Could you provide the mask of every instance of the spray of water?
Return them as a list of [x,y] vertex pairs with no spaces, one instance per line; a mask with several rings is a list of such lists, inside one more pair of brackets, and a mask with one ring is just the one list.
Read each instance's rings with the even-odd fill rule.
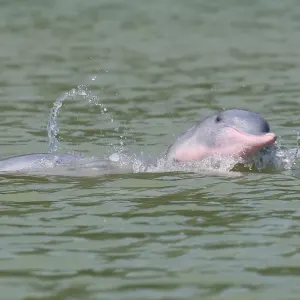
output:
[[68,98],[68,93],[65,93],[65,94],[58,98],[56,100],[50,114],[49,120],[47,125],[48,137],[49,142],[48,143],[48,151],[49,153],[56,152],[58,148],[59,144],[59,142],[57,138],[57,134],[59,133],[59,126],[57,122],[57,118],[59,110],[62,105],[63,101]]
[[[48,139],[48,153],[52,153],[57,151],[59,147],[59,142],[58,138],[59,130],[58,117],[59,111],[62,106],[64,101],[69,99],[73,99],[79,96],[88,101],[89,104],[95,105],[100,107],[101,114],[106,116],[106,117],[110,118],[110,122],[114,122],[114,118],[112,116],[108,116],[107,107],[100,102],[99,97],[95,96],[90,89],[88,84],[84,85],[80,85],[63,94],[63,95],[57,98],[51,110],[49,120],[47,125]],[[93,81],[96,80],[96,76],[91,76],[89,79]]]

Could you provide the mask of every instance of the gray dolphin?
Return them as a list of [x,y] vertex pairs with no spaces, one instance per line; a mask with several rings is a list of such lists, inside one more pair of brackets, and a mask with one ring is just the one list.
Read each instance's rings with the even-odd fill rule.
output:
[[[246,157],[254,154],[266,146],[274,144],[276,140],[276,135],[270,132],[270,128],[268,122],[258,114],[247,110],[232,109],[222,111],[215,114],[194,125],[179,137],[168,149],[166,153],[167,159],[181,162],[199,160],[210,156],[217,155],[235,157]],[[17,156],[0,160],[0,172],[22,172],[46,169],[76,163],[83,157],[79,155],[56,153],[37,153]],[[108,161],[109,165],[114,162]]]

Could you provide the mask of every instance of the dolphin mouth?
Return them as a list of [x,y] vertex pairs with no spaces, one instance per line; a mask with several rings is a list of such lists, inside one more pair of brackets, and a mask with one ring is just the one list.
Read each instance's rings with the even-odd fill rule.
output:
[[[220,140],[216,142],[219,143],[220,148],[224,149],[217,149],[216,153],[217,152],[234,156],[244,157],[252,155],[256,153],[265,147],[272,145],[276,142],[277,138],[276,134],[271,132],[263,132],[255,134],[250,134],[236,128],[227,126],[224,131],[221,135]],[[226,140],[224,142],[224,136]]]
[[216,138],[216,142],[214,147],[203,145],[197,145],[185,147],[177,150],[174,159],[179,162],[201,160],[207,157],[212,156],[228,157],[237,158],[246,158],[255,154],[265,147],[272,145],[276,142],[277,137],[276,134],[269,132],[258,134],[250,134],[242,131],[233,127],[227,126],[221,131]]

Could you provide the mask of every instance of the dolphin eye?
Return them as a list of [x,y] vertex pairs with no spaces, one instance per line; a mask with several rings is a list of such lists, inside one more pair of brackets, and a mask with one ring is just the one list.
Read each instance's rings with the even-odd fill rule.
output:
[[218,123],[221,121],[221,117],[218,115],[215,120],[217,124]]

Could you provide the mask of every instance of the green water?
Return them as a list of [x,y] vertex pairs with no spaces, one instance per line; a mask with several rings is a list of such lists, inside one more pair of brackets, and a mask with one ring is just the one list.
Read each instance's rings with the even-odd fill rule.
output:
[[[47,125],[51,108],[57,97],[79,85],[89,84],[89,90],[98,101],[96,105],[81,97],[67,100],[58,113],[60,150],[80,152],[88,155],[107,156],[117,149],[154,156],[161,154],[175,137],[201,118],[223,108],[243,108],[259,112],[268,120],[273,131],[278,134],[280,143],[286,147],[296,147],[299,128],[300,28],[300,7],[298,1],[238,1],[230,0],[206,1],[60,0],[54,1],[26,0],[5,1],[0,2],[0,94],[1,140],[0,157],[5,157],[48,150]],[[283,169],[279,172],[253,172],[237,177],[184,173],[146,173],[106,175],[94,177],[46,176],[0,176],[0,283],[1,299],[47,300],[70,299],[247,299],[280,300],[299,299],[300,289],[300,201],[299,179]]]

